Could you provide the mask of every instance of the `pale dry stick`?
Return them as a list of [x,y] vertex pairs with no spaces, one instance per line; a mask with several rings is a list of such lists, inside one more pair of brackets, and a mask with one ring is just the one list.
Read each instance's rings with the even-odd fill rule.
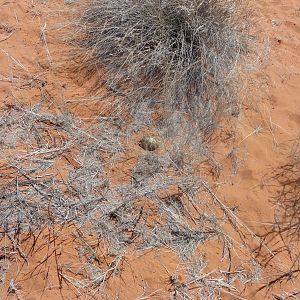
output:
[[[227,213],[243,228],[250,233],[252,237],[256,239],[266,247],[266,248],[270,253],[273,257],[274,255],[274,254],[268,247],[265,243],[262,243],[261,239],[246,225],[234,214],[232,210],[225,205],[217,196],[205,182],[202,182],[205,188],[222,209],[223,210]],[[188,174],[183,171],[181,172],[186,175]]]
[[[95,278],[90,282],[81,284],[81,288],[84,289],[90,287],[95,283],[99,282],[103,283],[109,279],[109,278],[118,267],[121,262],[122,258],[123,257],[117,257],[111,265],[111,267],[104,272],[104,273],[99,276]],[[117,259],[117,263],[116,261]]]
[[[233,290],[237,292],[239,291],[234,287],[227,283],[222,281],[222,279],[211,279],[211,281],[208,277],[208,281],[212,282],[216,282],[216,289],[220,291],[221,292],[228,294],[240,300],[246,300],[246,298],[241,297],[229,291],[225,290],[225,288]],[[216,269],[214,270],[213,270],[208,273],[198,277],[186,283],[187,286],[198,282],[199,281],[201,281],[217,271]],[[206,282],[207,281],[204,281],[204,285]],[[200,288],[201,288],[201,286],[197,286]],[[218,284],[219,281],[219,286]]]
[[[74,129],[87,137],[92,139],[97,142],[99,142],[98,138],[91,134],[72,124],[72,129]],[[39,118],[43,118],[43,116],[30,110],[25,109],[23,108],[17,107],[17,108],[26,113],[32,114],[33,115]],[[75,138],[68,143],[65,147],[67,147],[68,144],[68,148],[69,148],[74,145],[75,141],[76,143],[76,138]],[[57,151],[60,149],[58,148],[56,149],[49,149],[50,153],[52,151]],[[107,151],[103,149],[99,149],[100,151],[105,152]],[[119,150],[115,148],[114,148],[114,150]],[[30,156],[30,154],[24,157]],[[67,150],[66,148],[65,150]]]
[[215,269],[211,271],[210,272],[203,275],[204,276],[199,276],[199,277],[190,281],[186,283],[186,285],[190,285],[197,282],[197,281],[202,280],[206,278],[217,271],[217,269]]
[[[171,272],[169,270],[161,260],[160,258],[160,254],[159,256],[158,254],[157,259],[160,263],[161,265],[165,270],[168,274],[169,275],[171,276]],[[180,264],[177,264],[176,269],[176,270],[173,274],[180,271]],[[172,255],[173,255],[173,249],[172,251],[168,251],[169,254]],[[182,267],[181,271],[185,270]]]
[[2,42],[10,38],[14,32],[12,32],[10,33],[4,37],[2,38],[0,38],[0,42]]
[[19,67],[25,71],[30,74],[29,70],[20,62],[6,51],[2,49],[0,49],[7,57],[16,63]]
[[299,300],[300,298],[300,297],[297,296],[300,295],[300,291],[296,291],[294,292],[290,292],[292,293],[287,292],[283,292],[285,293],[280,295],[276,294],[278,295],[273,295],[276,300],[285,300],[292,299]]
[[258,126],[251,132],[239,142],[237,146],[239,146],[247,139],[251,136],[253,135],[257,135],[261,132],[263,128],[262,129],[261,125]]
[[16,242],[14,238],[9,234],[7,234],[7,236],[13,245],[13,246],[17,251],[19,253],[20,257],[22,257],[27,264],[28,266],[29,264],[27,258],[27,256],[19,246]]
[[287,130],[283,128],[283,127],[276,123],[275,124],[272,120],[272,124],[276,126],[282,130],[283,131],[290,136],[291,136],[291,133]]
[[0,76],[0,81],[12,83],[23,80],[24,79],[22,79],[18,77],[16,77],[13,75],[9,77],[6,77],[1,74],[0,73],[1,78]]
[[41,26],[40,38],[43,43],[44,43],[46,50],[48,60],[50,65],[52,64],[52,58],[49,50],[47,41],[45,32],[46,30],[47,23],[46,25],[46,22],[42,28]]
[[24,300],[24,299],[19,290],[15,285],[14,283],[14,279],[11,279],[10,282],[8,289],[8,294],[12,294],[15,295],[17,300]]
[[[14,251],[15,252],[9,251],[9,247],[5,245],[9,244],[8,243],[7,236],[5,233],[4,238],[4,251],[3,256],[4,254],[4,259],[5,265],[8,265],[9,266],[9,255],[14,254],[18,254],[16,253],[18,252]],[[5,279],[3,280],[6,280],[6,272],[5,272],[3,277],[1,277]],[[9,267],[7,268],[9,269]],[[2,238],[1,239],[2,241]]]
[[[78,294],[82,295],[82,294],[79,289],[83,288],[82,287],[80,283],[76,280],[70,277],[69,277],[61,272],[61,271],[58,272],[59,276],[60,276],[65,280],[74,286],[74,287],[78,293]],[[78,283],[75,282],[77,281]]]
[[84,103],[88,102],[101,101],[105,100],[108,97],[104,96],[97,96],[93,97],[85,98],[86,97],[79,99],[70,99],[64,100],[64,103],[78,103],[82,102]]
[[275,132],[275,127],[274,129],[272,119],[270,114],[269,116],[269,122],[267,126],[272,136],[273,142],[273,146],[275,149],[278,145],[278,143],[276,139]]
[[34,82],[36,78],[30,79],[23,79],[19,77],[16,77],[13,75],[9,77],[4,77],[4,76],[0,74],[1,78],[0,76],[0,81],[4,82],[15,83],[19,83],[22,87],[26,86],[30,86],[32,83],[33,82]]
[[23,160],[29,157],[39,155],[47,154],[55,152],[59,152],[61,151],[63,152],[69,149],[72,146],[69,142],[68,144],[62,147],[60,147],[49,149],[43,149],[31,152],[25,155],[18,158],[19,160]]
[[14,28],[11,27],[6,25],[7,24],[1,24],[0,22],[0,29],[4,29],[6,31],[6,35],[4,34],[3,33],[4,37],[2,38],[0,38],[0,42],[7,40],[14,32]]
[[242,300],[247,300],[247,299],[234,294],[226,290],[222,289],[221,290],[222,292],[226,294],[228,294],[232,296],[237,299]]
[[150,297],[154,297],[159,295],[155,295],[162,291],[163,290],[159,289],[153,292],[148,295],[145,295],[145,293],[137,298],[133,299],[136,300],[141,300],[154,299]]
[[207,184],[203,182],[203,184],[205,188],[209,193],[212,197],[224,211],[230,215],[237,223],[237,224],[248,231],[248,233],[265,247],[272,256],[274,257],[275,255],[269,248],[254,232],[235,215],[232,210],[227,207],[215,194]]
[[[93,139],[94,141],[99,142],[98,138],[87,132],[80,129],[79,127],[72,125],[72,128],[77,130],[77,131],[81,133],[87,137]],[[102,148],[97,149],[102,152],[108,153],[108,151]],[[118,151],[117,147],[116,149],[115,147],[114,150]],[[74,139],[74,143],[76,141],[75,137]]]
[[14,11],[15,18],[17,23],[19,24],[19,19],[17,14],[15,10]]
[[[31,86],[32,83],[37,82],[39,81],[38,77],[42,75],[40,74],[38,75],[33,77],[30,79],[24,79],[20,77],[15,77],[17,76],[12,75],[9,77],[5,77],[4,75],[0,74],[0,81],[12,83],[19,83],[22,87],[27,86]],[[14,97],[16,98],[15,95]]]
[[4,76],[0,78],[0,81],[4,82],[8,82],[13,83],[14,82],[13,79],[6,77],[5,78]]
[[[274,124],[276,126],[290,135],[290,133],[284,129],[283,128],[272,121],[272,117],[269,109],[266,104],[264,107],[264,112],[262,113],[262,117],[266,124],[267,124],[267,128],[268,128],[272,136],[273,142],[273,146],[275,149],[278,145],[278,142],[275,135],[276,131],[276,128],[274,128]],[[263,114],[267,116],[265,118],[263,115]]]
[[[272,129],[273,130],[275,131],[277,129],[273,129],[273,125],[274,125],[283,131],[288,135],[291,136],[292,134],[287,130],[283,128],[283,127],[276,123],[272,121],[271,117],[270,110],[266,108],[268,117],[269,118],[270,126]],[[271,133],[273,136],[272,132]]]

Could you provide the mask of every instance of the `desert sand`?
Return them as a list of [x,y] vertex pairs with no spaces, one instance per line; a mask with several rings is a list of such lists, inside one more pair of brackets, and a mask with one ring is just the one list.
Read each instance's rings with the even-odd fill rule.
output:
[[[266,186],[265,180],[271,169],[285,162],[296,139],[300,132],[300,3],[296,0],[257,0],[252,2],[261,17],[262,33],[270,39],[270,53],[257,77],[265,84],[255,88],[255,108],[243,106],[237,123],[238,139],[236,143],[238,150],[238,167],[235,175],[229,176],[221,175],[219,181],[228,181],[225,189],[222,184],[216,193],[226,206],[232,208],[247,227],[258,235],[265,233],[274,217],[274,205],[270,200],[274,191]],[[68,76],[60,70],[64,62],[60,60],[60,56],[64,51],[55,39],[53,33],[62,21],[64,12],[72,8],[74,4],[67,4],[62,0],[45,1],[39,0],[0,0],[0,109],[3,110],[13,102],[31,107],[40,100],[41,94],[47,97],[47,109],[53,113],[58,109],[67,109],[75,116],[84,120],[95,120],[104,108],[88,94],[88,87],[82,85],[76,75]],[[37,241],[35,254],[29,256],[26,260],[0,257],[0,262],[8,259],[10,267],[2,281],[0,276],[0,299],[68,299],[132,299],[169,299],[172,288],[172,275],[177,274],[176,280],[180,283],[185,280],[182,270],[182,262],[170,251],[166,249],[127,253],[126,258],[121,263],[122,275],[110,278],[105,289],[106,298],[102,297],[95,291],[93,296],[85,296],[82,292],[71,287],[66,277],[61,289],[60,278],[57,274],[60,262],[76,261],[77,255],[68,236],[75,230],[71,225],[62,230],[55,244],[43,245],[42,239]],[[275,257],[270,264],[262,269],[263,282],[253,283],[242,292],[239,299],[298,299],[299,295],[294,298],[274,298],[274,296],[299,291],[300,279],[278,282],[267,293],[267,289],[257,290],[266,283],[267,278],[276,272],[288,272],[290,262],[287,254],[283,253]],[[221,259],[222,249],[211,243],[201,246],[201,250],[209,257],[211,269],[221,267],[223,263]],[[116,172],[114,180],[119,181],[125,180],[141,151],[136,141],[129,141],[132,145],[132,156],[122,171]],[[78,163],[71,154],[66,153],[57,164],[61,178],[67,179],[68,164],[75,168]],[[219,144],[216,151],[220,162],[230,169],[231,162],[224,143]],[[0,180],[10,172],[5,166],[7,152],[0,154]],[[39,272],[34,271],[34,267],[42,263],[49,253],[54,253]],[[246,253],[236,253],[235,261],[245,259]],[[238,299],[228,293],[222,293],[222,299]],[[257,241],[253,237],[251,241],[254,250]],[[49,230],[45,228],[41,235],[47,236]],[[5,268],[5,262],[1,268]]]

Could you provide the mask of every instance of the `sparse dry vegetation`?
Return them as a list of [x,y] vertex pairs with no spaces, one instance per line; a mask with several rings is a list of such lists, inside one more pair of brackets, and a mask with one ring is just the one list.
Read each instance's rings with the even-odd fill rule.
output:
[[[10,261],[20,261],[24,263],[38,251],[46,251],[45,257],[26,276],[39,276],[49,259],[55,259],[60,286],[71,286],[75,293],[96,292],[112,276],[120,276],[122,269],[121,265],[129,251],[143,251],[156,248],[163,248],[171,250],[187,264],[186,273],[191,275],[186,283],[175,284],[171,291],[176,299],[198,296],[204,299],[216,298],[224,292],[239,294],[238,289],[233,284],[236,275],[250,276],[249,270],[241,270],[231,275],[217,271],[205,274],[206,260],[202,260],[198,274],[187,266],[198,247],[209,241],[215,241],[223,248],[224,258],[232,260],[228,255],[232,247],[239,247],[226,231],[223,226],[229,222],[237,233],[244,237],[248,230],[233,212],[218,199],[204,180],[185,173],[175,168],[168,155],[149,152],[140,157],[132,172],[130,181],[119,184],[113,184],[107,174],[112,165],[107,163],[113,158],[117,162],[122,163],[121,154],[126,150],[121,143],[123,135],[119,127],[115,128],[108,119],[89,126],[82,121],[64,113],[58,114],[43,112],[47,97],[30,109],[17,103],[7,106],[1,118],[0,132],[3,137],[8,136],[1,141],[1,151],[5,154],[1,163],[1,174],[0,193],[2,201],[0,212],[1,228],[1,252],[7,263],[2,270],[4,283],[6,270]],[[74,255],[79,261],[64,263],[59,254],[61,247],[71,238],[73,248],[78,250]],[[68,162],[72,160],[77,163],[73,166]],[[60,174],[67,167],[67,174]]]
[[[267,283],[263,285],[260,289],[265,289],[270,291],[274,285],[284,282],[296,282],[300,274],[300,255],[299,257],[300,245],[300,157],[299,138],[294,143],[292,150],[285,162],[275,168],[271,169],[264,180],[271,193],[273,196],[271,200],[275,207],[274,221],[270,228],[267,228],[266,232],[263,236],[264,241],[272,248],[272,255],[258,251],[262,264],[266,267],[271,269]],[[295,297],[300,293],[296,284],[296,291],[287,292],[282,295],[274,295],[279,299],[287,299]],[[282,259],[284,256],[286,263],[275,269],[271,267],[273,260]]]
[[[32,106],[21,104],[13,94],[1,110],[0,121],[0,285],[7,285],[7,293],[18,295],[20,289],[15,278],[22,275],[23,280],[43,275],[46,282],[43,292],[55,285],[64,297],[64,289],[71,289],[74,296],[104,297],[110,279],[121,278],[129,255],[156,249],[168,250],[181,263],[180,276],[170,274],[167,291],[146,291],[139,299],[151,299],[157,295],[163,299],[221,299],[225,294],[235,299],[243,299],[241,295],[248,286],[259,282],[263,263],[254,257],[250,243],[258,245],[272,257],[277,250],[269,246],[268,240],[257,236],[214,191],[222,184],[200,175],[193,169],[211,164],[216,179],[222,170],[222,166],[215,157],[212,146],[226,118],[226,130],[232,117],[238,117],[241,104],[241,94],[246,85],[244,78],[249,66],[255,65],[254,59],[260,59],[258,43],[252,34],[253,24],[252,13],[246,2],[241,0],[146,0],[95,0],[72,4],[76,8],[71,23],[63,27],[69,35],[63,40],[71,49],[72,60],[66,68],[84,77],[83,82],[93,82],[93,92],[99,91],[98,100],[103,109],[97,119],[79,119],[64,107],[56,107],[43,82],[39,84],[40,100]],[[283,188],[276,203],[280,205],[273,230],[289,243],[299,236],[298,202],[290,195],[297,190],[299,178],[292,179],[294,162],[281,168],[274,178]],[[212,271],[201,247],[209,243],[219,250],[220,265]],[[232,160],[232,174],[236,173],[239,158],[236,154],[239,144],[228,152]],[[47,49],[47,59],[54,64],[47,45],[45,26],[41,28],[41,38]],[[19,266],[9,284],[6,278],[12,264]],[[13,83],[32,84],[33,80],[15,77]],[[260,126],[241,141],[260,131]],[[36,263],[29,266],[28,261],[35,257]],[[231,127],[230,140],[236,134]]]
[[285,236],[289,244],[295,241],[300,241],[300,147],[299,145],[300,141],[296,141],[286,164],[281,165],[274,173],[272,179],[279,189],[276,196],[274,198],[274,202],[277,207],[275,217],[275,225],[276,231],[280,232],[281,235]]

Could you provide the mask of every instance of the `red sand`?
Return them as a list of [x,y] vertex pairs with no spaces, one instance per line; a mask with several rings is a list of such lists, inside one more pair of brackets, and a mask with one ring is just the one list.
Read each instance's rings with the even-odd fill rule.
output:
[[[236,176],[231,178],[233,184],[218,194],[229,207],[236,207],[241,220],[256,232],[263,232],[264,224],[273,220],[273,207],[269,201],[270,191],[265,188],[262,179],[271,167],[275,167],[286,158],[292,140],[299,136],[300,120],[300,5],[299,0],[256,0],[255,5],[262,15],[262,24],[272,44],[269,63],[260,80],[266,78],[268,85],[257,93],[257,111],[244,109],[239,119],[238,128],[240,135],[239,148],[244,149],[240,153],[241,165]],[[30,104],[38,100],[42,83],[40,78],[46,81],[45,89],[51,96],[56,105],[66,105],[76,115],[86,118],[95,118],[99,113],[101,108],[94,102],[64,103],[65,99],[78,99],[86,93],[85,89],[73,80],[60,74],[56,69],[60,54],[57,44],[48,39],[48,33],[60,10],[68,9],[63,0],[59,1],[0,0],[0,107],[10,99],[12,95],[22,102]],[[167,292],[170,287],[170,275],[177,271],[180,275],[180,266],[177,259],[169,256],[167,251],[155,251],[139,257],[127,257],[123,265],[124,269],[121,280],[113,281],[108,285],[107,292],[111,299],[135,299],[140,296],[146,299],[168,299]],[[41,275],[48,271],[43,269],[37,278],[33,277],[26,281],[17,282],[20,289],[16,295],[7,295],[7,283],[0,291],[1,299],[58,299],[62,294],[69,295],[69,299],[75,299],[74,294],[69,294],[68,290],[61,291],[54,288],[41,294],[45,285]],[[254,294],[256,287],[242,296],[248,299],[270,299],[264,293]],[[212,265],[218,266],[219,262],[214,246],[207,246],[206,250],[212,257]],[[300,286],[300,281],[288,285],[276,286],[274,291],[283,292]],[[274,267],[285,269],[285,256],[274,259]],[[25,81],[36,73],[36,79],[31,86],[19,85],[21,81]],[[39,37],[44,26],[49,52]],[[67,260],[72,257],[72,249],[68,249],[68,242],[64,247]],[[39,257],[35,257],[30,261],[27,271],[38,261]],[[227,153],[220,152],[220,156],[224,163],[228,162]],[[51,258],[48,270],[55,270],[55,261]],[[260,127],[258,134],[252,133]],[[223,299],[234,299],[229,296]],[[40,257],[44,255],[41,250]]]

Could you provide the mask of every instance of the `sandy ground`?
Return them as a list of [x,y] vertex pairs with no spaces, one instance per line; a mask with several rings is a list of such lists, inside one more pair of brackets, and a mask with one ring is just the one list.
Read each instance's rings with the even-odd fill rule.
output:
[[[255,232],[263,231],[266,223],[272,221],[274,210],[269,200],[271,191],[264,187],[263,179],[270,169],[284,161],[293,141],[300,133],[300,6],[299,0],[256,0],[255,6],[262,16],[262,26],[271,43],[270,59],[259,78],[267,83],[258,91],[256,110],[244,108],[238,122],[238,128],[241,138],[237,147],[241,148],[239,159],[241,163],[236,176],[230,177],[230,186],[219,191],[219,195],[227,205],[238,210],[240,218]],[[61,18],[62,11],[71,7],[59,1],[0,0],[0,108],[13,97],[22,103],[34,104],[40,96],[40,90],[43,89],[52,96],[53,101],[52,110],[56,105],[68,107],[76,116],[94,119],[101,110],[96,103],[90,101],[80,102],[75,101],[86,95],[86,88],[76,81],[61,74],[58,69],[60,49],[48,34],[55,26],[55,20]],[[156,251],[137,257],[128,257],[121,282],[111,283],[108,287],[108,294],[120,295],[120,299],[153,299],[165,299],[161,291],[168,289],[170,276],[180,267],[176,258],[163,251]],[[8,296],[7,289],[0,289],[0,299],[60,299],[61,291],[54,289],[41,294],[44,284],[42,279],[33,277],[29,281],[19,281],[20,293]],[[262,293],[254,294],[254,289],[242,296],[248,299],[267,299],[272,296]],[[277,286],[275,290],[281,292],[300,286],[299,280],[290,286]],[[280,269],[285,262],[283,256],[273,263]],[[220,157],[225,161],[228,153],[220,153]],[[208,248],[208,253],[216,250]],[[76,299],[71,295],[69,299]]]

